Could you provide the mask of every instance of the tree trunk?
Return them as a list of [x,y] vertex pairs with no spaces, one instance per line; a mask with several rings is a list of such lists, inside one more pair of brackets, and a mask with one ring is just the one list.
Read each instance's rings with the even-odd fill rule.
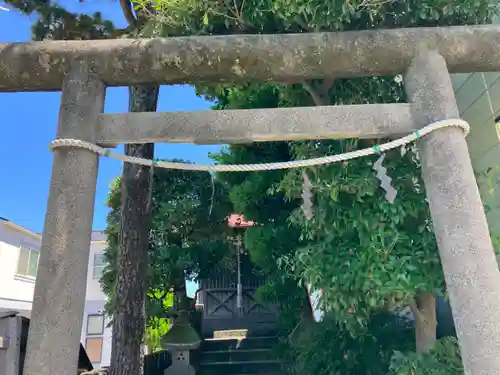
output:
[[[130,163],[124,163],[122,179],[122,200],[120,238],[115,295],[116,301],[113,322],[112,353],[110,371],[110,375],[141,375],[143,371],[143,359],[141,353],[141,346],[145,332],[145,317],[144,310],[147,287],[149,233],[151,221],[150,197],[151,181],[150,168]],[[156,111],[159,87],[155,86],[140,86],[129,88],[129,112],[147,112]],[[125,154],[150,159],[154,158],[154,144],[125,145]]]
[[415,321],[416,349],[417,353],[424,353],[430,350],[433,346],[436,340],[436,328],[437,324],[436,315],[436,299],[434,293],[425,292],[421,292],[416,295],[416,311],[414,311]]

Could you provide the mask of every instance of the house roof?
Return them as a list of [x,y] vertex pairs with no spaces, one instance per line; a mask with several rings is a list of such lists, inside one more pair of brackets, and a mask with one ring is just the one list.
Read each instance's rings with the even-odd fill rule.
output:
[[[4,217],[0,217],[0,222],[3,222],[15,229],[21,231],[25,233],[33,236],[38,237],[41,239],[42,233],[32,231],[15,223]],[[103,230],[93,230],[91,236],[91,242],[99,242],[106,241],[106,236]]]
[[94,242],[106,241],[107,239],[106,234],[102,231],[93,230],[91,236],[91,241]]

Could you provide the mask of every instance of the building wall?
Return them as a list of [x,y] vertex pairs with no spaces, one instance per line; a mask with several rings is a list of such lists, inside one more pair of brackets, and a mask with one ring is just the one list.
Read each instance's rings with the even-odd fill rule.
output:
[[87,335],[87,329],[88,317],[94,315],[104,315],[104,310],[106,301],[106,297],[101,288],[99,281],[100,275],[97,270],[102,269],[99,262],[95,263],[98,257],[102,255],[107,245],[105,241],[97,241],[92,243],[90,250],[87,279],[87,287],[85,309],[82,330],[82,343],[87,349],[87,338],[102,338],[102,357],[99,363],[94,364],[95,367],[109,366],[111,354],[112,330],[109,326],[109,320],[103,316],[104,320],[104,326],[102,334],[91,334]]
[[[489,168],[500,168],[500,154],[499,129],[495,122],[495,118],[500,115],[500,72],[488,73],[482,73],[454,75],[453,80],[457,102],[461,116],[465,120],[471,125],[471,131],[467,138],[469,150],[474,168],[478,176]],[[477,177],[483,202],[491,208],[487,214],[490,230],[493,236],[500,234],[500,189],[491,190],[487,181],[484,177]]]
[[[500,129],[495,123],[495,118],[500,115],[500,72],[488,72],[484,73],[453,74],[452,80],[461,117],[471,125],[471,131],[467,138],[468,145],[474,169],[479,174],[489,168],[497,168],[498,170],[495,174],[500,176]],[[491,192],[486,179],[478,177],[478,182],[483,202],[491,208],[487,215],[492,236],[500,235],[500,188]],[[496,19],[493,23],[500,24],[500,19]]]
[[39,252],[40,247],[40,237],[35,234],[31,235],[30,232],[25,232],[11,228],[0,221],[0,308],[20,311],[24,316],[29,317],[29,311],[31,310],[35,281],[35,277],[20,275],[17,272],[21,245]]
[[101,362],[92,362],[95,368],[105,367],[110,365],[111,356],[112,334],[112,329],[109,325],[110,319],[105,317],[104,321],[102,334],[87,334],[87,325],[89,321],[89,316],[98,315],[102,315],[105,307],[105,301],[96,301],[86,300],[84,318],[82,328],[81,341],[85,348],[89,351],[87,339],[99,339],[102,341],[101,358]]
[[[0,218],[0,311],[11,310],[19,311],[24,316],[30,319],[35,282],[35,276],[18,275],[18,269],[21,247],[26,247],[32,249],[36,252],[40,252],[41,242],[41,235],[32,232]],[[92,236],[98,238],[91,243],[88,269],[87,288],[81,340],[86,350],[87,338],[94,339],[94,344],[97,339],[102,340],[100,360],[93,362],[94,367],[110,366],[111,342],[112,329],[108,326],[109,320],[104,318],[104,309],[106,301],[106,297],[99,284],[98,275],[93,272],[100,267],[93,267],[97,255],[102,254],[106,246],[105,239],[99,231]],[[88,316],[101,315],[104,321],[102,333],[87,335],[87,328]]]
[[106,247],[106,242],[102,241],[97,242],[93,242],[91,245],[89,257],[88,267],[87,284],[87,288],[86,299],[94,301],[105,301],[106,297],[102,290],[99,282],[100,274],[95,273],[99,268],[103,269],[98,265],[94,266],[94,262],[96,259],[96,255],[98,256],[103,254]]

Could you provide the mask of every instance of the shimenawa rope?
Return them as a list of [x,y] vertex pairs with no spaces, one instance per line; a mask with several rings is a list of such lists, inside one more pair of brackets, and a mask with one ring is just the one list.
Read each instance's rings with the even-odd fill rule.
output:
[[160,168],[196,171],[221,172],[247,172],[299,168],[328,164],[381,153],[392,149],[401,147],[414,141],[436,130],[451,126],[462,128],[465,137],[470,132],[470,127],[468,123],[461,119],[448,119],[434,122],[415,132],[396,140],[372,147],[341,154],[303,160],[256,164],[226,165],[206,165],[181,163],[146,159],[118,154],[109,150],[88,142],[74,139],[58,139],[51,142],[49,148],[52,152],[57,148],[67,147],[86,149],[100,155],[120,160],[125,162]]

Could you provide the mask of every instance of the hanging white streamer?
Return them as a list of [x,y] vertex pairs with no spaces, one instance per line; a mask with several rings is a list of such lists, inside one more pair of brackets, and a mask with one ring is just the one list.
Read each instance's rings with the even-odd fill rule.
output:
[[312,184],[305,170],[302,170],[303,183],[302,190],[302,200],[303,198],[302,210],[307,220],[311,220],[313,218],[312,199]]
[[392,205],[397,195],[397,190],[393,187],[391,183],[392,179],[387,175],[387,170],[382,164],[385,158],[385,154],[382,154],[376,162],[374,163],[373,168],[377,173],[376,177],[381,181],[381,186],[386,192],[386,198]]

